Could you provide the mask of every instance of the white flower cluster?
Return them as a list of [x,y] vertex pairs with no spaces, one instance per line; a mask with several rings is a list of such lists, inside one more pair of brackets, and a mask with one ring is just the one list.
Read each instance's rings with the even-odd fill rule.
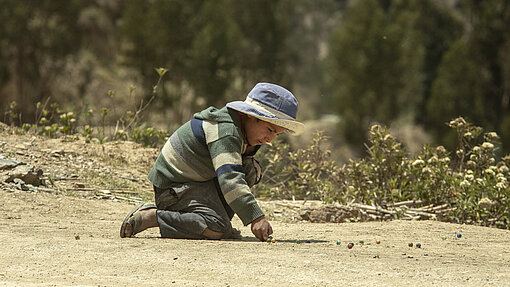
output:
[[482,148],[487,149],[493,149],[494,147],[495,146],[491,143],[489,142],[485,142],[482,144]]
[[474,175],[472,174],[466,174],[464,178],[466,179],[464,180],[473,181],[474,179]]
[[484,170],[484,174],[494,176],[495,174],[494,170],[492,169],[492,165],[491,167]]
[[429,160],[428,158],[427,163],[434,163],[438,161],[438,159],[436,155],[432,156]]
[[488,140],[494,140],[499,139],[499,137],[496,132],[490,132],[486,134],[485,137]]
[[426,162],[422,161],[424,160],[418,159],[414,161],[411,165],[414,167],[420,166],[424,164]]
[[460,183],[460,187],[462,188],[466,188],[470,186],[471,185],[469,181],[468,180],[464,180]]

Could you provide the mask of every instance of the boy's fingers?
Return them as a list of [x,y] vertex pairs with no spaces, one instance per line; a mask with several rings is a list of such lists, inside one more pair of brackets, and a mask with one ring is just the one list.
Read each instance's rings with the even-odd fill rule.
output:
[[264,241],[264,239],[265,241],[264,236],[262,232],[259,232],[256,236],[260,241]]
[[267,230],[263,229],[261,230],[257,230],[255,234],[255,235],[258,239],[262,241],[266,241],[269,236]]

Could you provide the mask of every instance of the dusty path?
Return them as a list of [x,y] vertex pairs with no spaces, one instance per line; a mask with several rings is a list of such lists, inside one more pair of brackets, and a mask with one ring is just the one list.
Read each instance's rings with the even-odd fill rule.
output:
[[[277,242],[273,244],[257,242],[247,227],[243,227],[236,217],[234,225],[242,229],[244,239],[236,241],[175,240],[158,238],[157,230],[141,233],[139,238],[121,239],[118,234],[121,219],[132,206],[127,203],[108,200],[86,199],[41,192],[10,191],[0,190],[0,254],[0,286],[262,286],[497,286],[510,286],[510,231],[429,221],[414,222],[404,221],[336,224],[288,223],[272,221]],[[408,248],[408,242],[421,242],[422,248]],[[303,241],[310,239],[311,243],[296,244],[297,237]],[[346,247],[349,241],[357,243],[351,250]],[[456,233],[462,233],[462,239],[455,239]],[[361,239],[366,243],[362,246],[358,243]],[[338,238],[343,242],[336,246]]]

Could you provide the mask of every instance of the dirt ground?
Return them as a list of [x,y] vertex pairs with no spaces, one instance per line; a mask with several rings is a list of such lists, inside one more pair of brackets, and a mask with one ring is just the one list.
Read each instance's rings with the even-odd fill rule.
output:
[[[158,229],[147,230],[134,238],[120,239],[119,232],[121,221],[137,199],[129,199],[129,190],[134,187],[149,189],[143,175],[145,169],[139,160],[113,158],[108,165],[97,149],[108,155],[109,149],[126,152],[125,147],[86,145],[80,141],[69,142],[14,135],[3,131],[0,140],[1,154],[44,168],[45,174],[54,178],[54,184],[43,190],[33,191],[14,190],[0,184],[0,286],[510,286],[510,231],[483,227],[445,223],[434,221],[400,221],[349,223],[310,223],[289,218],[288,212],[276,211],[274,202],[259,201],[261,205],[271,216],[276,243],[258,242],[251,233],[249,227],[243,227],[238,217],[234,218],[233,225],[242,230],[243,238],[239,240],[180,240],[159,238]],[[96,175],[104,181],[110,180],[105,174],[119,175],[135,185],[116,190],[112,186],[108,191],[93,180],[95,173],[79,173],[89,168],[102,171]],[[145,161],[149,163],[158,151],[141,149],[136,154],[146,154]],[[408,242],[421,243],[421,248],[409,247]],[[66,166],[67,157],[72,156],[73,166]],[[349,242],[356,243],[352,249],[346,248]],[[130,145],[135,152],[140,148]],[[59,156],[51,155],[57,149]]]

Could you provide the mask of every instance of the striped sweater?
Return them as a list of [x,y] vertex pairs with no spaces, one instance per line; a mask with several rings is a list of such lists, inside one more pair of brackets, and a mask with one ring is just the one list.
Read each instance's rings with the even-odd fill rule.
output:
[[244,132],[241,127],[241,121],[237,112],[224,107],[220,109],[210,107],[194,115],[193,119],[183,125],[172,134],[165,144],[148,176],[150,181],[158,188],[167,188],[173,183],[181,183],[193,181],[202,182],[210,180],[217,177],[223,195],[227,203],[242,221],[245,226],[260,216],[264,215],[250,190],[245,178],[242,162],[242,156],[247,144],[244,139]]

